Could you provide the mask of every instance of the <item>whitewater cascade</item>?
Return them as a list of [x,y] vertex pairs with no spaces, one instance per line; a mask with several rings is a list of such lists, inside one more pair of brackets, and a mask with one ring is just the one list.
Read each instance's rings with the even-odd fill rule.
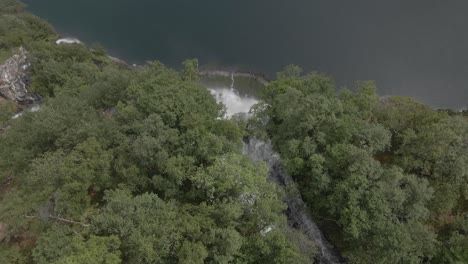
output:
[[226,112],[225,117],[229,118],[237,114],[243,114],[247,115],[251,107],[259,101],[254,97],[245,95],[243,96],[236,90],[235,85],[235,79],[238,75],[235,73],[226,74],[225,72],[219,72],[210,72],[209,74],[218,76],[227,77],[231,79],[231,84],[227,84],[223,87],[212,87],[208,89],[211,93],[216,99],[218,103],[223,103],[226,107]]
[[22,116],[23,116],[24,112],[24,111],[31,112],[37,112],[41,109],[41,105],[40,104],[36,104],[32,106],[31,107],[19,112],[15,114],[10,118],[15,119],[16,119]]
[[269,169],[268,181],[275,183],[287,192],[285,202],[288,207],[286,214],[288,219],[288,225],[293,228],[297,229],[316,245],[319,251],[319,255],[317,258],[317,263],[324,264],[335,264],[344,263],[340,256],[326,239],[308,213],[307,208],[294,181],[290,176],[286,174],[281,164],[280,158],[279,154],[274,151],[271,143],[259,140],[255,138],[244,140],[243,153],[249,156],[254,162],[266,162]]
[[82,43],[79,39],[75,38],[68,37],[66,38],[62,38],[57,40],[56,43],[57,44],[82,44]]
[[230,90],[234,90],[235,81],[234,77],[234,73],[232,73],[231,76],[231,80],[232,80],[230,88],[232,89]]

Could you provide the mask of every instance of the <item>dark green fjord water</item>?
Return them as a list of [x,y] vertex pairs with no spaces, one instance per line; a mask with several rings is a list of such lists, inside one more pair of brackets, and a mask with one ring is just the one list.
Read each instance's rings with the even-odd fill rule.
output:
[[436,107],[460,108],[468,106],[468,0],[391,0],[216,0],[23,0],[29,5],[32,12],[48,20],[62,35],[76,37],[88,44],[99,43],[107,48],[110,54],[134,63],[142,63],[148,60],[158,60],[177,68],[184,59],[196,57],[205,65],[228,67],[259,72],[272,76],[285,65],[293,63],[301,66],[307,70],[315,70],[335,76],[339,84],[352,86],[355,80],[377,80],[380,95],[403,95],[410,96]]

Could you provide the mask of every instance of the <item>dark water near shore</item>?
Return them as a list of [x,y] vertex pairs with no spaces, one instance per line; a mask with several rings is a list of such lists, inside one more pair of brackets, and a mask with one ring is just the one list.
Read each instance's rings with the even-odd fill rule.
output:
[[158,60],[177,68],[184,59],[197,57],[203,65],[220,66],[230,66],[265,73],[271,77],[285,65],[293,63],[301,66],[307,70],[315,70],[335,76],[339,84],[352,86],[355,80],[376,79],[380,95],[402,95],[411,96],[435,107],[447,107],[458,108],[468,106],[468,15],[468,2],[463,0],[440,1],[436,0],[395,0],[391,1],[377,0],[239,0],[233,1],[198,0],[23,0],[29,5],[32,12],[48,20],[62,35],[76,37],[88,44],[99,43],[106,47],[110,54],[134,63],[142,63],[148,60]]

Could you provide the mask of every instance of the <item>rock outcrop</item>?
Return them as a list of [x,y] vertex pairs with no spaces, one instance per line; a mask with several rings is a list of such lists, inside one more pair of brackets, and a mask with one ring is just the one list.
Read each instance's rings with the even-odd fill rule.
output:
[[7,60],[4,64],[0,65],[0,96],[15,102],[19,104],[33,104],[39,100],[39,96],[29,92],[28,87],[30,76],[30,69],[31,65],[28,59],[28,52],[24,48],[20,47],[17,53]]

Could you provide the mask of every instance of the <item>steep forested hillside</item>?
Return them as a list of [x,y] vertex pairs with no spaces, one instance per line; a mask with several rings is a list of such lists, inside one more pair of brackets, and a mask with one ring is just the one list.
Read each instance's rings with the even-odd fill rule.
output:
[[[222,108],[205,88],[198,85],[197,61],[186,61],[184,73],[178,73],[157,62],[151,63],[136,71],[115,63],[101,51],[80,45],[56,45],[52,40],[57,38],[48,24],[23,11],[23,6],[14,1],[1,0],[0,5],[0,49],[2,54],[13,53],[20,45],[29,51],[32,68],[30,89],[43,97],[41,109],[36,112],[25,111],[21,117],[10,120],[12,104],[2,101],[2,128],[0,136],[0,222],[1,226],[0,263],[270,263],[307,262],[290,235],[285,232],[284,206],[280,199],[280,193],[274,185],[266,182],[266,167],[260,164],[254,165],[249,158],[241,154],[243,126],[232,120],[221,120]],[[261,232],[270,225],[276,227],[269,232]]]
[[57,37],[50,25],[25,11],[23,5],[15,0],[0,0],[0,65],[21,47],[29,52],[30,70],[29,90],[42,96],[40,111],[24,111],[20,117],[12,119],[13,114],[28,107],[0,98],[0,263],[310,263],[315,247],[301,244],[299,235],[287,228],[282,192],[273,184],[266,181],[266,165],[252,161],[241,153],[242,138],[248,136],[268,137],[281,155],[282,163],[297,182],[312,215],[327,236],[338,248],[349,263],[468,263],[468,117],[460,113],[434,110],[409,98],[396,97],[378,98],[373,82],[358,82],[356,94],[345,89],[338,92],[332,78],[314,73],[303,75],[298,67],[289,66],[264,90],[261,103],[255,107],[253,118],[248,124],[234,119],[223,119],[223,108],[198,81],[198,63],[195,59],[184,62],[182,72],[175,71],[156,61],[136,69],[109,58],[103,50],[76,44],[55,45]]

